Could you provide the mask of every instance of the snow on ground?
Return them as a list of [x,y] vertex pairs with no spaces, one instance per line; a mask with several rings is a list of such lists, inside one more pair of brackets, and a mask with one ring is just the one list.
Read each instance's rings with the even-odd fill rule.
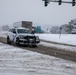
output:
[[[61,34],[61,37],[60,34],[48,34],[44,33],[46,34],[36,34],[34,35],[38,35],[40,39],[48,41],[56,42],[65,44],[74,45],[76,46],[76,34]],[[0,33],[0,37],[5,37],[6,38],[8,36],[6,35],[10,33],[7,31],[3,31],[1,32]]]
[[[34,35],[38,35],[40,39],[48,41],[57,42],[59,43],[72,45],[76,46],[76,34],[61,34],[61,37],[60,34],[36,34]],[[64,46],[66,45],[55,44],[43,42],[40,42],[40,44],[45,46],[59,48],[57,49],[62,49],[71,51],[75,51],[76,53],[76,47],[70,46],[66,46],[68,45]],[[0,37],[5,37],[6,38],[8,33],[10,32],[6,31],[3,31],[0,33]]]
[[[57,42],[58,43],[62,43],[62,44],[56,44],[44,42],[40,42],[40,44],[45,46],[59,48],[57,49],[62,49],[70,51],[72,51],[76,52],[76,35],[74,34],[63,34],[62,33],[61,38],[59,34],[35,34],[38,35],[40,39],[47,41]],[[62,45],[63,44],[66,44],[73,45],[75,46]],[[59,37],[60,37],[60,38],[59,39]]]
[[40,46],[41,45],[49,47],[53,47],[61,50],[64,50],[76,52],[76,47],[64,45],[55,44],[43,42],[40,42]]
[[2,37],[6,38],[8,33],[10,32],[6,31],[1,31],[0,33],[0,37]]
[[76,34],[61,34],[61,36],[60,38],[60,34],[37,34],[40,38],[41,39],[48,41],[51,41],[61,43],[67,44],[74,45],[76,46]]
[[[66,44],[75,45],[76,47],[76,34],[61,34],[61,37],[60,34],[49,34],[51,33],[47,34],[46,33],[44,34],[35,34],[38,35],[40,39],[48,41],[56,42]],[[8,34],[10,33],[7,31],[4,31],[0,32],[0,37],[7,37],[7,33]]]
[[8,46],[10,45],[0,43],[0,75],[76,75],[76,63],[74,62],[65,60],[58,58],[47,55],[45,55],[38,53],[30,51],[24,49],[16,48],[18,47]]

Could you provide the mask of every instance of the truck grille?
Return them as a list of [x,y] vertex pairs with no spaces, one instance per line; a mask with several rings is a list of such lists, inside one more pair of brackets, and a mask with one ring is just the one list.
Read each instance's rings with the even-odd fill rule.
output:
[[27,36],[25,37],[23,38],[25,39],[35,39],[35,36]]

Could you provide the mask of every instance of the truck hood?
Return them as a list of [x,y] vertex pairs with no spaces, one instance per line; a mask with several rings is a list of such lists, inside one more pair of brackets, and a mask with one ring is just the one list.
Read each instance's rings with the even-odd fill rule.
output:
[[20,35],[25,36],[36,36],[33,34],[24,34],[20,33],[22,34],[18,34],[18,36],[22,36]]

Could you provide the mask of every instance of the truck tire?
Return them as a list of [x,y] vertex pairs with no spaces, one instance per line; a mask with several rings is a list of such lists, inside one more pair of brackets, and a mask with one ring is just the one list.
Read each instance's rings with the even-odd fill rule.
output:
[[20,45],[19,38],[16,38],[16,45],[19,46]]
[[11,44],[11,42],[9,36],[7,36],[7,44]]
[[37,45],[32,45],[32,47],[37,47]]

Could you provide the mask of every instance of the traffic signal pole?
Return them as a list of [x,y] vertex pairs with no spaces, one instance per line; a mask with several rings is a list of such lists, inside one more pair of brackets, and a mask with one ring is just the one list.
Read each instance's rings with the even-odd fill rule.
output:
[[75,6],[75,0],[72,0],[72,6]]
[[62,3],[62,0],[59,0],[59,5],[63,4]]
[[48,0],[45,0],[45,4],[44,2],[45,6],[45,8],[48,4]]

